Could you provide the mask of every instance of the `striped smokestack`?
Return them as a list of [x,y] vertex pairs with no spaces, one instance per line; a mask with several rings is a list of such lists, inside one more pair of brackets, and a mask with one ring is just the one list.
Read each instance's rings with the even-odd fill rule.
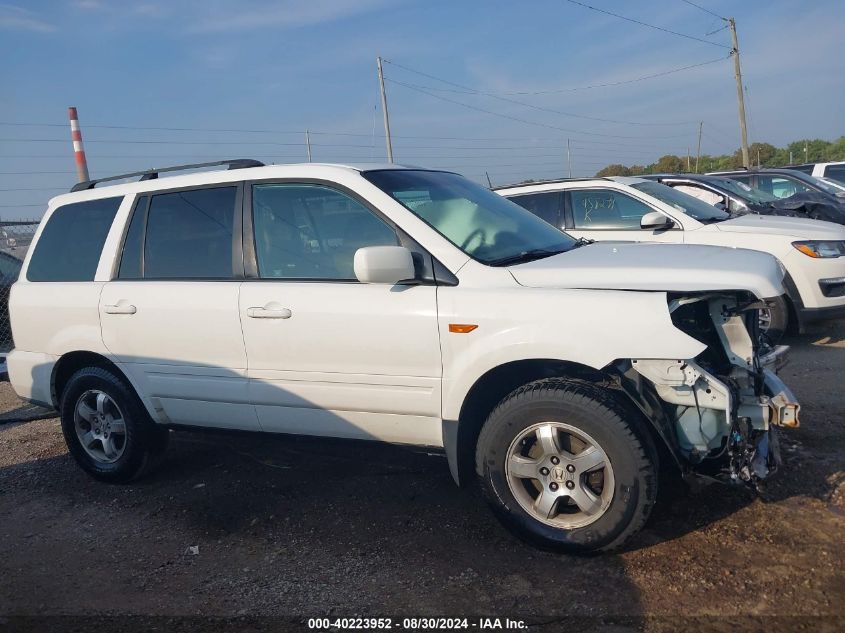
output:
[[86,157],[84,150],[78,116],[76,107],[69,107],[68,109],[75,159],[78,181],[81,182],[90,180],[89,175]]

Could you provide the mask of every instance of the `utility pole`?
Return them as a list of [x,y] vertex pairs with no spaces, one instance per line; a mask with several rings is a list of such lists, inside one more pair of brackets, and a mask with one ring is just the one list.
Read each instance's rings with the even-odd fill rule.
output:
[[698,141],[696,161],[695,168],[695,174],[699,173],[699,164],[701,152],[701,140],[702,136],[703,120],[699,126]]
[[758,170],[761,166],[760,153],[759,146],[757,149],[757,156]]
[[86,157],[83,145],[81,131],[76,107],[69,107],[68,110],[75,161],[78,181],[82,182],[90,180]]
[[570,144],[570,140],[568,137],[567,142],[567,156],[568,168],[569,178],[572,178],[572,170],[571,155]]
[[805,163],[809,162],[808,159],[808,144],[805,140],[804,151]]
[[741,146],[743,167],[748,168],[750,165],[749,150],[747,138],[747,128],[745,107],[741,73],[740,58],[735,20],[732,16],[728,20],[731,33],[733,47],[732,52],[734,58],[735,74],[737,89],[740,128],[741,134]]
[[687,173],[691,173],[691,160],[690,149],[688,146],[687,161]]
[[312,162],[312,154],[309,130],[306,129],[305,134],[306,141],[307,157],[309,163]]
[[790,150],[789,157],[789,163],[790,165],[794,164],[793,158],[793,154],[792,150]]
[[379,55],[377,58],[377,65],[383,114],[385,133],[386,147],[388,162],[392,164],[394,162],[390,129],[388,109],[384,81],[382,65],[382,59]]

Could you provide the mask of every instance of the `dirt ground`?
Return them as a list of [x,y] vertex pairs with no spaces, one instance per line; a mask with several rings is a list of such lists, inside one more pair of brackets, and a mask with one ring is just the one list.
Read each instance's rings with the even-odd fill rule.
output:
[[[780,372],[802,401],[802,428],[783,436],[786,467],[758,499],[738,489],[713,486],[663,499],[643,532],[620,554],[579,558],[538,551],[512,538],[495,520],[474,491],[455,488],[443,457],[376,445],[257,436],[175,433],[163,468],[133,486],[104,485],[86,476],[68,456],[57,419],[0,425],[0,628],[22,628],[24,622],[7,616],[222,616],[255,626],[311,616],[461,616],[525,617],[533,630],[556,630],[567,623],[581,629],[662,630],[685,628],[792,630],[845,629],[845,437],[841,410],[845,355],[845,322],[824,325],[794,340],[790,365]],[[6,383],[0,387],[0,411],[20,405]]]

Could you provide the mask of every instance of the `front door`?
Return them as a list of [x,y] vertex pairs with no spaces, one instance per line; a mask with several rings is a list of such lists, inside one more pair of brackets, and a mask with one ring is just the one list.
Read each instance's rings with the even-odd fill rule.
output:
[[683,242],[683,231],[678,227],[666,230],[641,229],[640,222],[643,216],[657,210],[644,202],[618,190],[597,187],[568,190],[572,228],[568,228],[567,232],[576,237],[582,237],[599,241],[660,242],[678,243]]
[[434,286],[415,286],[367,284],[357,282],[353,269],[354,252],[360,247],[398,244],[396,231],[372,210],[345,193],[318,183],[255,183],[247,192],[245,227],[253,226],[244,249],[255,278],[246,280],[241,288],[239,306],[249,366],[250,390],[262,429],[269,431],[433,445],[441,445],[440,408],[441,361]]
[[240,187],[231,185],[164,192],[138,198],[128,229],[116,279],[105,284],[99,306],[103,341],[115,359],[135,383],[161,422],[255,430],[259,428],[255,411],[247,396],[246,358],[238,311],[238,295],[242,280],[242,265],[239,272],[240,237],[234,219],[240,217]]

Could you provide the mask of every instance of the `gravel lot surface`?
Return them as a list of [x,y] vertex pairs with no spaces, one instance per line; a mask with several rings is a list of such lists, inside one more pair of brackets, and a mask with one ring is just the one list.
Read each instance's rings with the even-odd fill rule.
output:
[[[153,475],[131,486],[105,485],[86,476],[68,456],[57,419],[0,424],[0,627],[16,628],[20,621],[1,617],[17,615],[275,616],[480,615],[526,617],[540,630],[556,630],[563,617],[584,616],[583,628],[670,630],[695,624],[729,632],[737,625],[768,630],[836,630],[845,627],[845,449],[842,384],[845,373],[845,322],[824,325],[792,341],[791,364],[780,372],[802,401],[802,428],[782,436],[786,467],[760,498],[718,485],[664,496],[644,531],[620,554],[580,558],[540,552],[513,539],[493,518],[475,491],[455,488],[443,457],[393,447],[251,435],[174,433],[165,462]],[[21,406],[7,383],[0,386],[0,412]]]

